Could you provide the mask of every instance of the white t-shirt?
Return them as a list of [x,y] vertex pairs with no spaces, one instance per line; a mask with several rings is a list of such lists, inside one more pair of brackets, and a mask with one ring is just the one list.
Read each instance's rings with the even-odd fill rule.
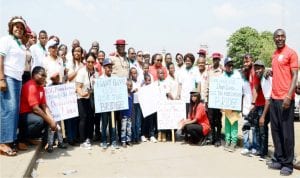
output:
[[[80,69],[79,70],[76,76],[75,81],[77,83],[83,84],[82,91],[84,91],[93,90],[96,78],[99,78],[98,73],[95,71],[92,75],[88,74],[90,73],[88,72],[86,67],[84,67]],[[77,94],[77,97],[80,98],[89,98],[89,96],[85,97],[80,96],[82,95]]]
[[166,81],[167,84],[170,89],[170,93],[174,99],[177,97],[178,93],[178,88],[179,84],[178,82],[178,78],[175,72],[175,76],[174,78],[169,75],[167,76]]
[[262,77],[261,82],[262,91],[265,99],[268,100],[271,98],[272,88],[272,77],[268,77],[268,79],[267,79],[264,77]]
[[153,82],[153,86],[154,85],[158,87],[159,95],[159,97],[158,95],[160,102],[161,100],[165,100],[169,99],[167,97],[167,93],[171,92],[170,91],[170,89],[168,85],[167,84],[166,80],[161,80],[163,81],[157,80]]
[[136,81],[136,82],[132,80],[132,85],[133,83],[132,90],[133,92],[136,88],[137,90],[137,91],[133,93],[134,97],[134,101],[133,99],[134,104],[139,103],[138,94],[139,90],[141,87],[141,83],[138,81]]
[[190,92],[194,89],[196,88],[197,79],[197,75],[199,72],[197,68],[193,66],[191,69],[187,70],[186,68],[182,68],[180,71],[179,69],[178,78],[179,85],[182,85],[181,94],[181,100],[182,100],[187,103],[191,102],[190,101]]
[[57,57],[57,59],[52,58],[49,54],[43,61],[43,67],[45,68],[47,75],[46,82],[47,82],[46,86],[48,86],[53,83],[52,82],[51,79],[50,79],[53,74],[58,73],[59,73],[60,78],[60,82],[62,82],[64,74],[64,71],[63,62],[61,58]]
[[[83,63],[81,63],[78,65],[74,64],[73,61],[68,61],[66,67],[68,70],[68,75],[73,73],[79,69],[80,68],[84,66]],[[75,82],[75,78],[77,77],[74,77],[73,80],[69,81],[71,83]]]
[[200,84],[201,90],[201,97],[205,102],[209,102],[207,101],[207,97],[206,94],[207,96],[208,80],[208,73],[206,69],[203,73],[200,73],[200,70],[198,73],[197,79],[196,79],[199,86]]
[[26,54],[26,49],[24,45],[22,44],[20,40],[15,39],[15,37],[11,35],[9,35],[1,38],[0,39],[0,55],[5,57],[4,58],[4,74],[17,80],[22,81],[22,76],[25,68]]
[[47,55],[47,53],[46,49],[43,48],[40,43],[39,43],[32,45],[30,48],[31,53],[32,57],[32,61],[31,68],[32,71],[34,67],[39,66],[43,66],[43,61]]
[[243,109],[242,114],[246,116],[247,115],[249,114],[251,108],[252,98],[252,92],[251,87],[249,81],[245,80],[243,80],[242,90],[243,94]]

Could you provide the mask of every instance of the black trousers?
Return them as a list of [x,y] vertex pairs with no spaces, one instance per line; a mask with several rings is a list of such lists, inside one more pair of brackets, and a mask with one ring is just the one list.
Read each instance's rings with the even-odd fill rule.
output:
[[185,132],[185,138],[188,140],[185,140],[194,144],[196,144],[204,137],[203,133],[203,129],[202,125],[200,125],[195,123],[193,124],[189,124],[184,126],[183,131],[184,134]]
[[222,124],[221,122],[222,114],[220,110],[220,109],[209,108],[208,111],[208,116],[211,127],[212,139],[212,143],[216,142],[217,141],[221,141],[221,134]]
[[94,113],[92,108],[91,105],[90,99],[80,98],[82,99],[78,99],[78,103],[79,119],[79,134],[80,142],[84,142],[88,137],[92,141],[94,129]]
[[278,162],[282,164],[282,166],[287,167],[291,169],[293,169],[294,150],[294,143],[295,145],[294,136],[294,100],[291,101],[291,106],[287,109],[283,109],[282,106],[283,100],[278,100],[272,99],[270,105],[270,119],[272,135],[273,140],[275,149],[274,152],[274,156]]

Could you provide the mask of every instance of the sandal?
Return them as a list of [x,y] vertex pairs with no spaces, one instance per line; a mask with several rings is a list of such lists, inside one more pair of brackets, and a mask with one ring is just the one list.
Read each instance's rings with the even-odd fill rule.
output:
[[10,149],[5,151],[4,150],[0,150],[0,154],[6,156],[15,156],[18,154]]

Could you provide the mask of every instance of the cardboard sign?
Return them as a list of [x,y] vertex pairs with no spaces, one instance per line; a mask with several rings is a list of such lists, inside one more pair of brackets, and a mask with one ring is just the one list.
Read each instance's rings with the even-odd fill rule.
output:
[[96,79],[94,87],[94,96],[95,108],[95,112],[98,113],[113,111],[128,109],[128,92],[126,82],[126,78],[124,77],[112,77],[108,78]]
[[146,117],[156,112],[157,112],[157,106],[159,99],[159,91],[157,86],[155,85],[151,84],[146,86],[141,87],[138,93],[139,100],[143,116]]
[[222,76],[218,77],[212,77],[209,82],[209,95],[208,106],[209,108],[226,109],[232,110],[241,111],[242,101],[242,79],[240,78],[230,78]]
[[65,84],[46,87],[45,86],[45,91],[47,104],[50,110],[52,115],[56,121],[58,121],[63,120],[79,116],[78,115],[78,109],[77,98],[75,90],[75,83],[68,83],[70,84]]
[[177,129],[178,127],[179,122],[186,117],[186,109],[185,102],[184,102],[180,100],[167,100],[158,103],[157,118],[158,129],[160,130],[171,129]]

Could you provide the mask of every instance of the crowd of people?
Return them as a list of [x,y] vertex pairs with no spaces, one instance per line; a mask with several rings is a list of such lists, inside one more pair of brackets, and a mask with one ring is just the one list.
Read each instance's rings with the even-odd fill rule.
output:
[[[139,89],[150,84],[158,86],[159,92],[159,100],[181,100],[186,103],[186,119],[180,122],[177,132],[188,143],[195,144],[207,142],[217,147],[222,146],[222,114],[225,119],[225,139],[224,150],[231,152],[235,151],[238,139],[238,123],[242,122],[243,142],[242,155],[255,155],[264,160],[268,155],[268,126],[270,121],[272,135],[275,149],[273,158],[268,167],[274,169],[279,169],[281,175],[290,175],[293,171],[294,147],[294,104],[295,92],[300,95],[300,85],[297,86],[298,64],[297,54],[285,44],[286,35],[284,30],[279,29],[274,32],[274,41],[277,48],[272,57],[272,70],[267,70],[265,65],[261,60],[253,58],[251,54],[244,54],[243,59],[243,66],[240,70],[235,69],[234,62],[230,57],[224,57],[224,65],[221,64],[222,55],[216,52],[211,55],[212,64],[208,65],[206,51],[201,48],[198,52],[199,56],[195,56],[191,53],[182,54],[177,53],[173,64],[172,54],[168,53],[164,54],[158,53],[151,55],[141,50],[137,51],[131,47],[126,50],[126,40],[120,39],[115,41],[116,51],[108,55],[101,50],[98,42],[94,41],[88,50],[81,48],[79,40],[74,39],[70,51],[56,35],[48,36],[46,31],[42,30],[37,34],[30,29],[22,17],[17,16],[11,18],[8,24],[9,35],[0,38],[0,116],[0,153],[7,156],[16,156],[18,150],[26,150],[29,144],[36,144],[37,138],[41,138],[46,150],[51,154],[57,141],[57,148],[67,149],[67,144],[74,146],[78,145],[83,148],[90,149],[93,143],[100,140],[100,147],[106,149],[110,146],[115,149],[124,148],[147,141],[154,142],[164,142],[170,139],[168,130],[157,130],[157,116],[156,112],[144,118],[139,101]],[[94,98],[94,81],[111,77],[127,77],[128,109],[114,112],[95,113]],[[242,111],[212,108],[208,108],[209,94],[209,80],[215,77],[221,77],[235,79],[242,79]],[[56,123],[47,104],[44,87],[64,84],[75,82],[79,116]]]

